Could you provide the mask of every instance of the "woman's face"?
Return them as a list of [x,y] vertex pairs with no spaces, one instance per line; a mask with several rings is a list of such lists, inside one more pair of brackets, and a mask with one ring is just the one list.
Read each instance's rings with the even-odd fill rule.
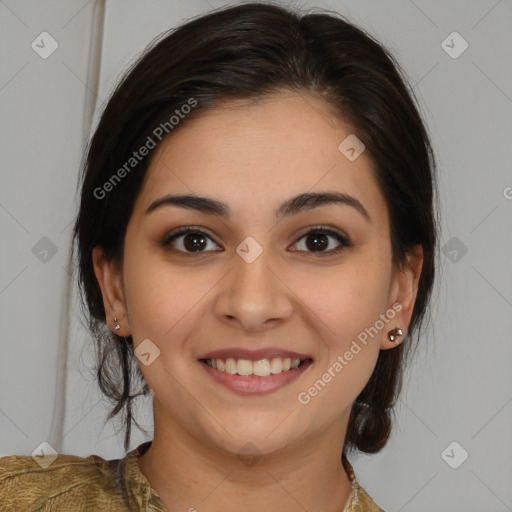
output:
[[[231,102],[188,122],[156,148],[126,232],[122,271],[101,258],[101,251],[95,251],[94,260],[109,320],[115,315],[121,325],[118,335],[132,335],[140,368],[154,395],[155,429],[166,429],[169,435],[190,437],[203,445],[236,453],[250,446],[257,453],[269,453],[291,445],[338,436],[341,447],[351,405],[372,374],[380,349],[391,349],[397,344],[388,340],[387,331],[399,326],[406,333],[415,296],[415,274],[409,270],[399,271],[392,266],[389,219],[385,201],[375,179],[368,154],[353,144],[354,138],[339,146],[353,131],[335,118],[321,98],[282,92],[255,103]],[[179,204],[170,199],[177,196],[191,196]],[[176,234],[185,227],[191,232]]]

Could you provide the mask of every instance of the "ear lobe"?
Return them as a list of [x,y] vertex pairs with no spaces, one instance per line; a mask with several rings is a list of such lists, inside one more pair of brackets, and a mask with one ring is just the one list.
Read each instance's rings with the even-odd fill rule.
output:
[[[385,350],[395,347],[402,342],[407,334],[415,303],[417,294],[418,284],[423,264],[423,249],[421,245],[416,245],[409,253],[406,261],[400,268],[396,270],[390,289],[389,303],[397,313],[387,326],[383,335],[380,348]],[[394,329],[400,329],[401,335]]]
[[[101,290],[106,317],[106,323],[109,328],[119,336],[123,337],[131,335],[126,313],[126,307],[124,297],[122,282],[122,274],[117,265],[106,257],[102,247],[98,246],[93,248],[92,255],[94,272]],[[116,331],[115,329],[118,323],[120,327]]]

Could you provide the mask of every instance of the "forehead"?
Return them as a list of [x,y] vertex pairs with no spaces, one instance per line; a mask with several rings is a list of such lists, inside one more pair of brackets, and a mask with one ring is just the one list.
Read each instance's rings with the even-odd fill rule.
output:
[[350,161],[339,149],[340,143],[353,133],[351,127],[337,115],[323,99],[304,93],[281,92],[256,100],[239,100],[225,102],[187,121],[159,145],[155,150],[138,199],[141,207],[147,206],[159,196],[173,192],[212,196],[232,205],[233,212],[244,208],[270,210],[290,196],[319,189],[335,190],[357,196],[361,202],[368,203],[367,209],[384,207],[384,202],[374,176],[372,160],[363,152],[355,161]]

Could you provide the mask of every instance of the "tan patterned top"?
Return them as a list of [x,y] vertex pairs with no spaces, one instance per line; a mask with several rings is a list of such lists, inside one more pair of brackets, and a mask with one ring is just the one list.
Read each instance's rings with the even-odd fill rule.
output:
[[[96,455],[84,457],[69,455],[60,455],[47,467],[43,467],[32,456],[19,456],[13,455],[0,458],[0,510],[12,512],[43,512],[95,511],[124,512],[129,511],[168,512],[158,495],[139,468],[137,457],[145,453],[151,444],[150,440],[131,451],[122,459],[106,460]],[[344,464],[352,484],[352,491],[342,512],[384,512],[373,501],[357,482],[352,466],[345,459]]]

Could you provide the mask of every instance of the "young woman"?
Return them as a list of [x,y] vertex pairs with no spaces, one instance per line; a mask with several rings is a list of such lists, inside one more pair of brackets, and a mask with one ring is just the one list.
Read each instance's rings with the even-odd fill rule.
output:
[[102,391],[115,402],[109,418],[124,410],[126,414],[125,451],[129,446],[133,398],[149,392],[153,393],[154,437],[118,460],[60,455],[47,466],[29,457],[11,456],[0,459],[0,502],[6,510],[301,511],[382,511],[358,483],[347,457],[352,452],[376,453],[390,437],[392,408],[399,392],[406,354],[424,319],[433,282],[436,241],[434,160],[426,130],[397,64],[382,46],[364,32],[335,14],[300,14],[267,4],[247,4],[216,11],[183,24],[153,44],[130,70],[110,98],[91,141],[84,170],[80,206],[75,228],[80,283],[99,353],[98,376]]

